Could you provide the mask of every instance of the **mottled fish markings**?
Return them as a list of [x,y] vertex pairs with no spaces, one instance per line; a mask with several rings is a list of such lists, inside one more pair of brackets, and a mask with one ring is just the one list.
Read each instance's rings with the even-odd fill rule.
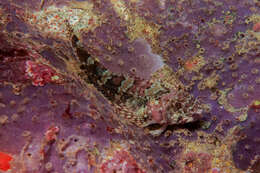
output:
[[155,135],[160,135],[168,125],[178,124],[182,124],[195,121],[199,119],[203,110],[199,101],[187,92],[184,85],[179,81],[170,67],[165,65],[151,75],[150,79],[145,80],[133,75],[122,75],[114,74],[104,67],[99,61],[99,60],[92,57],[86,52],[85,57],[80,59],[83,64],[81,67],[84,70],[87,77],[87,82],[92,84],[110,101],[114,108],[116,113],[124,118],[128,122],[132,123],[140,127],[148,128],[150,134]]

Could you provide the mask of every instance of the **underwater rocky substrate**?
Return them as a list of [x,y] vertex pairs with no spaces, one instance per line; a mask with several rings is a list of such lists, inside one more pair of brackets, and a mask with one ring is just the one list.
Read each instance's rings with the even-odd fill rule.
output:
[[193,1],[155,0],[56,0],[1,0],[0,5],[0,172],[7,173],[54,173],[91,172],[110,173],[114,172],[131,173],[247,173],[260,173],[260,115],[259,111],[260,99],[260,58],[260,3],[254,0],[230,1],[218,0],[214,1],[198,0]]

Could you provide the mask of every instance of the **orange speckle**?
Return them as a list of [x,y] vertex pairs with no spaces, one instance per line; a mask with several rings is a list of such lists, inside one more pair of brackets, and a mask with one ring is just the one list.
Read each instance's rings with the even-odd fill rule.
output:
[[187,60],[184,65],[184,68],[189,71],[199,71],[201,67],[205,65],[205,64],[204,60],[202,56],[196,56],[198,57],[194,57],[192,58]]
[[253,29],[254,32],[260,32],[260,22],[256,22],[258,23],[254,24]]
[[189,70],[192,70],[195,64],[193,64],[195,63],[191,61],[187,61],[185,64],[185,68]]
[[187,165],[190,169],[191,168],[193,167],[193,163],[192,162],[188,162]]
[[11,169],[10,163],[9,163],[13,158],[9,155],[5,153],[1,152],[0,153],[0,170],[5,171],[6,171],[10,169]]
[[94,19],[92,18],[88,21],[88,25],[90,25],[94,23]]
[[149,31],[145,29],[144,28],[142,32],[144,32],[142,33],[146,35],[149,34]]

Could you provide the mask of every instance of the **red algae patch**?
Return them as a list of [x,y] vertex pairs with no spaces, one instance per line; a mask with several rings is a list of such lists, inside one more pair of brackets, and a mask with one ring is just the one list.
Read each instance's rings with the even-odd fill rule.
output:
[[0,170],[5,171],[9,171],[7,170],[11,169],[10,163],[9,162],[13,159],[12,156],[9,155],[5,153],[1,152],[0,153]]

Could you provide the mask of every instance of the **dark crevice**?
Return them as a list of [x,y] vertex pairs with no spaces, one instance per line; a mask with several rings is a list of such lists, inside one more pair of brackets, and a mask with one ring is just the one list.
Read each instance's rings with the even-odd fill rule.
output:
[[77,54],[80,61],[80,62],[85,63],[86,63],[89,57],[91,56],[88,52],[81,48],[77,48],[76,51]]
[[198,120],[198,121],[191,122],[189,123],[174,125],[169,125],[166,130],[172,130],[170,131],[174,130],[181,129],[186,129],[192,132],[193,132],[202,128],[203,122],[202,124],[202,120]]
[[5,49],[7,50],[0,49],[0,57],[11,57],[20,56],[24,56],[28,55],[28,52],[26,50],[22,49]]
[[156,123],[155,124],[151,124],[145,128],[149,129],[149,131],[153,131],[161,128],[163,125]]
[[79,41],[79,40],[74,34],[71,39],[72,46],[75,48],[76,48]]
[[[162,134],[166,131],[168,131],[166,130],[174,131],[178,129],[186,129],[190,131],[191,132],[193,132],[197,130],[201,129],[203,124],[201,120],[197,120],[199,121],[196,121],[188,123],[182,124],[168,125],[167,127]],[[152,124],[146,127],[149,131],[152,131],[160,129],[162,126],[163,128],[163,124],[153,123],[155,124]]]
[[[85,73],[87,77],[87,82],[91,83],[92,84],[109,100],[114,102],[116,99],[116,95],[119,95],[118,90],[118,89],[121,85],[121,84],[123,80],[124,82],[125,78],[124,76],[112,75],[104,83],[103,79],[102,79],[107,70],[103,65],[91,57],[90,53],[85,50],[81,48],[76,48],[76,52],[79,59],[81,63],[80,67]],[[127,93],[122,93],[124,94],[120,94],[120,101],[121,103],[132,97],[131,95]],[[72,44],[77,47],[76,42],[79,40],[75,37],[73,37],[72,40]]]

